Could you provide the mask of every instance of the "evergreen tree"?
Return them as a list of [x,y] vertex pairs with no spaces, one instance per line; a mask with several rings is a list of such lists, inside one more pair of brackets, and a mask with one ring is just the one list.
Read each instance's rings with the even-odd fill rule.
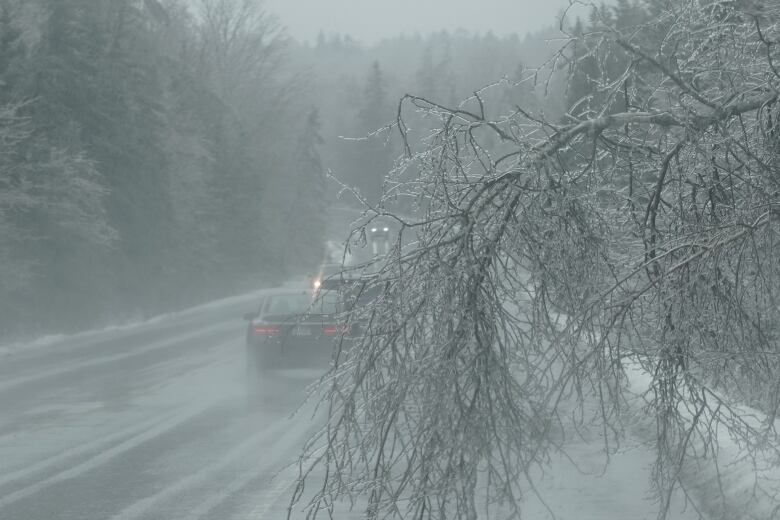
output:
[[375,60],[371,65],[363,92],[363,97],[357,117],[357,124],[360,134],[366,136],[366,140],[356,142],[356,158],[358,170],[355,180],[357,186],[367,200],[373,203],[377,202],[382,190],[382,183],[390,168],[392,161],[392,153],[387,142],[387,132],[382,129],[392,121],[393,115],[387,99],[386,83],[379,62]]
[[[437,99],[447,103],[455,102],[456,95],[456,81],[451,66],[450,41],[448,34],[443,33],[439,39],[431,38],[423,49],[420,64],[415,72],[416,94],[429,99]],[[433,59],[435,48],[440,41],[442,49],[442,57],[438,60]]]
[[362,105],[358,115],[360,127],[366,131],[373,131],[387,123],[388,120],[386,83],[378,61],[374,61],[371,65],[364,89]]
[[293,217],[297,222],[295,228],[299,229],[299,239],[295,241],[299,247],[299,252],[292,257],[302,259],[304,264],[321,258],[326,237],[325,215],[328,204],[324,170],[320,153],[320,147],[325,143],[321,135],[321,124],[319,112],[316,108],[311,108],[305,118],[298,143],[299,158],[297,171],[296,194],[294,200],[300,201],[295,208]]

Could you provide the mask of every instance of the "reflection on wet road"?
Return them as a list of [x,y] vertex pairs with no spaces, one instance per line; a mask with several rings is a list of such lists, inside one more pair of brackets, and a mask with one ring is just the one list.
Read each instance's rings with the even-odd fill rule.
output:
[[241,315],[256,306],[257,293],[134,327],[72,336],[0,354],[0,518],[4,520],[183,519],[281,518],[286,514],[288,490],[296,474],[286,465],[292,462],[317,423],[300,408],[307,385],[317,378],[317,370],[292,370],[276,374],[257,395],[247,396],[244,381],[244,325]]

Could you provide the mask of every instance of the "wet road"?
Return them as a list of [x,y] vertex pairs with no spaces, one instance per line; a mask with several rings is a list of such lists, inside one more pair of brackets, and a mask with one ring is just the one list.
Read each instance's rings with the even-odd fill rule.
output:
[[234,298],[141,325],[39,342],[0,354],[0,520],[78,520],[283,518],[295,472],[286,468],[316,426],[309,413],[295,414],[305,396],[305,387],[317,377],[316,370],[283,371],[255,397],[248,399],[244,382],[244,312],[255,308],[259,295]]
[[[278,520],[286,517],[288,501],[297,472],[291,467],[303,444],[320,424],[309,404],[302,407],[306,386],[318,376],[313,370],[290,370],[276,374],[257,396],[248,399],[245,386],[243,313],[257,307],[260,292],[215,303],[134,326],[45,340],[0,351],[0,520],[164,520],[233,519]],[[554,459],[538,483],[547,505],[528,495],[527,518],[550,518],[551,512],[561,519],[655,519],[656,506],[646,495],[652,453],[646,449],[627,450],[606,473],[602,472],[599,442],[570,446],[574,459]],[[698,517],[681,506],[670,518],[687,520]],[[338,512],[339,520],[361,519],[359,504],[355,512]],[[297,520],[304,516],[297,507],[292,516]]]

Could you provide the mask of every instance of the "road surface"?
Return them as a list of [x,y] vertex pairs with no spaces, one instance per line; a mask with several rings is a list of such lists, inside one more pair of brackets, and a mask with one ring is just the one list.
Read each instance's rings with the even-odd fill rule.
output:
[[[152,520],[240,519],[273,520],[284,519],[295,471],[290,467],[305,440],[319,424],[308,405],[301,407],[306,387],[318,374],[310,370],[284,371],[254,399],[247,399],[244,384],[244,313],[255,308],[262,292],[217,302],[141,324],[34,342],[0,350],[0,520]],[[599,445],[573,443],[572,448],[585,475],[575,470],[569,461],[555,459],[539,487],[558,519],[655,519],[655,505],[645,494],[652,454],[642,449],[628,450],[600,477]],[[526,518],[549,518],[549,511],[531,497]],[[671,518],[688,520],[698,517],[690,511],[672,514]],[[362,518],[358,511],[337,516],[344,520]],[[297,509],[292,518],[304,518]]]

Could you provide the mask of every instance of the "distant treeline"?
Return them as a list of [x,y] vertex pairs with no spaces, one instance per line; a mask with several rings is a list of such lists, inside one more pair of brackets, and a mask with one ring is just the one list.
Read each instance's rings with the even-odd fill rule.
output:
[[[374,201],[401,148],[393,130],[358,141],[340,137],[364,137],[394,120],[398,98],[407,92],[452,104],[485,84],[506,78],[500,110],[518,103],[533,107],[544,79],[533,78],[530,65],[552,50],[541,35],[533,38],[475,36],[462,32],[389,40],[366,48],[343,36],[322,37],[315,46],[298,45],[257,2],[215,0],[0,0],[0,341],[57,331],[64,332],[150,315],[245,290],[311,269],[322,258],[326,228],[324,213],[339,191],[327,179],[326,171]],[[425,136],[426,120],[415,127],[417,140]]]

